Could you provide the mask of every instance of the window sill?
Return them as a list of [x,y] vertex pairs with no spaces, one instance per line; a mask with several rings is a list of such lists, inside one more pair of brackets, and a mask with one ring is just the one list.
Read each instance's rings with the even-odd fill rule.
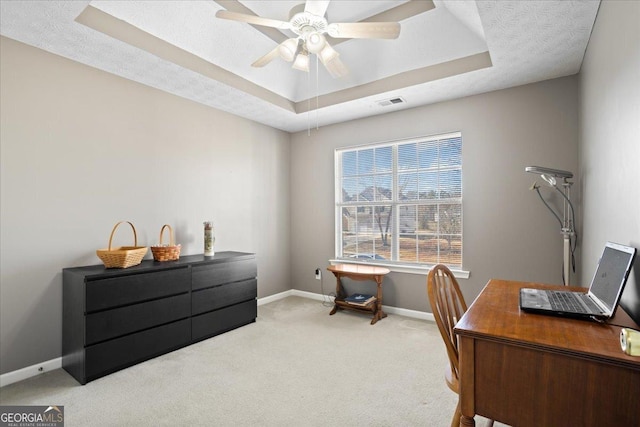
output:
[[[380,262],[374,262],[360,259],[358,260],[333,259],[329,260],[331,265],[342,264],[359,264],[380,266],[388,269],[393,272],[423,275],[427,276],[431,268],[427,267],[415,266],[404,264],[395,264]],[[468,279],[470,276],[470,272],[461,270],[451,270],[455,277],[459,279]]]

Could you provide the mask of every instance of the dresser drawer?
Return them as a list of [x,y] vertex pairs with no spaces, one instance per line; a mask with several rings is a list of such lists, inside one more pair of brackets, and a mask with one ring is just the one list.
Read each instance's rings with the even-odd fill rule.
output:
[[192,292],[192,314],[195,315],[227,306],[254,299],[257,297],[257,279],[245,280],[247,281],[229,283],[222,285],[204,289]]
[[86,381],[90,381],[115,371],[187,345],[190,341],[191,323],[189,318],[183,320],[92,346],[86,348],[85,353],[86,362],[85,369]]
[[127,269],[106,269],[103,264],[63,269],[62,342],[62,367],[82,384],[209,337],[225,332],[255,321],[257,314],[257,267],[255,254],[239,252],[219,252],[214,258],[201,255],[187,255],[174,262],[163,263],[145,260],[138,266]]
[[192,289],[195,290],[214,286],[226,283],[246,280],[256,278],[257,274],[257,266],[255,258],[248,259],[230,262],[193,266],[192,270]]
[[143,301],[177,294],[189,291],[190,279],[190,269],[186,268],[163,270],[155,272],[142,274],[134,274],[126,276],[87,281],[86,286],[86,313]]
[[102,341],[170,322],[190,316],[190,296],[188,292],[180,295],[127,306],[115,309],[89,314],[86,318],[86,346]]
[[214,336],[246,324],[253,322],[257,316],[257,303],[254,299],[246,302],[227,307],[219,310],[192,317],[192,340],[195,341]]

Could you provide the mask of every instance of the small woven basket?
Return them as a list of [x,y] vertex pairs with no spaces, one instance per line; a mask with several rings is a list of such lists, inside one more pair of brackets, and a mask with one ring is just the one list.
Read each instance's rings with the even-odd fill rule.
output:
[[[152,251],[154,260],[162,262],[167,261],[171,261],[179,259],[181,248],[181,244],[175,245],[173,231],[170,225],[165,224],[160,231],[159,244],[151,246],[151,251]],[[168,228],[170,237],[170,243],[167,245],[163,243],[163,233],[166,227]]]
[[114,226],[110,236],[108,249],[100,249],[96,251],[97,256],[102,260],[106,268],[126,268],[140,264],[148,249],[146,246],[141,247],[137,245],[137,234],[134,226],[131,222],[126,221],[132,228],[134,236],[134,246],[125,246],[114,248],[112,248],[112,239],[117,227],[125,221],[120,221]]

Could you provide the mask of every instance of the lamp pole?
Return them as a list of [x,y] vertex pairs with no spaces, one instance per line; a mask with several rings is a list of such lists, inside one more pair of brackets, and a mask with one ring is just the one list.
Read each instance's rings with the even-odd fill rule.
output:
[[566,286],[570,285],[572,251],[571,250],[571,240],[575,235],[574,226],[572,216],[572,207],[570,203],[570,190],[573,183],[564,178],[563,187],[564,194],[563,207],[563,226],[561,232],[563,236],[563,271],[564,281]]
[[[567,180],[573,177],[573,172],[537,166],[527,166],[524,171],[537,174],[550,186],[558,191],[563,196],[563,217],[562,221],[558,215],[544,199],[539,190],[539,186],[536,181],[529,189],[536,190],[538,195],[542,201],[560,223],[561,227],[561,233],[563,237],[563,279],[566,286],[570,285],[570,280],[572,260],[572,248],[571,242],[575,237],[575,215],[574,210],[570,200],[570,190],[573,183]],[[562,190],[558,187],[556,178],[563,178]]]

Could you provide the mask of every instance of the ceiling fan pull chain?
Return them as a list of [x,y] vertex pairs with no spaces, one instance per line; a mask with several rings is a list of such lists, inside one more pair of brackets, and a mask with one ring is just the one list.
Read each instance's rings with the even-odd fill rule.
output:
[[311,106],[310,87],[310,73],[307,73],[307,86],[308,96],[307,94],[308,102],[307,120],[308,124],[308,136],[310,136],[310,112]]
[[319,107],[319,82],[318,84],[319,78],[319,59],[317,55],[316,56],[316,112],[315,110],[316,116],[316,130],[320,129],[319,128],[319,111],[318,113]]

